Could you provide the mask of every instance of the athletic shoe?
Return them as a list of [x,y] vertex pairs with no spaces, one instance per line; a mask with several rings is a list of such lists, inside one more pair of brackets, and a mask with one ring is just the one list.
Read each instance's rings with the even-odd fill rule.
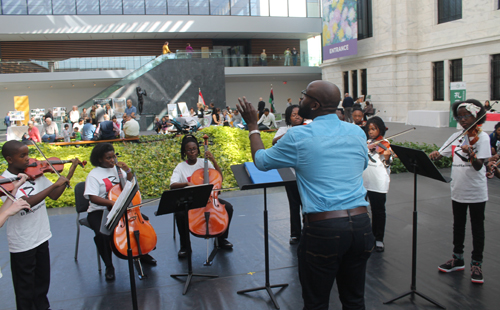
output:
[[480,263],[471,263],[471,281],[472,283],[483,284],[484,282],[484,280],[481,265]]
[[447,272],[460,271],[465,269],[465,267],[463,258],[461,259],[457,258],[454,254],[453,257],[453,258],[445,263],[446,264],[443,264],[438,267],[439,271],[449,273]]

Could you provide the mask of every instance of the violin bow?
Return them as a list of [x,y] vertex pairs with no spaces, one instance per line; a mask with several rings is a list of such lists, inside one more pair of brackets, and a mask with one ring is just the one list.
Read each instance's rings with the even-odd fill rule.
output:
[[[14,202],[18,201],[19,199],[14,196],[13,194],[8,191],[1,185],[0,184],[0,189],[6,196],[7,197]],[[26,210],[24,211],[29,212],[33,213],[35,211],[26,208],[22,210]]]
[[384,141],[384,140],[388,140],[396,137],[407,133],[411,131],[416,130],[416,127],[415,127],[408,129],[401,132],[385,138],[381,140],[375,141],[369,144],[375,144],[375,145],[380,143]]
[[[462,138],[466,135],[468,131],[474,127],[479,121],[487,115],[487,113],[485,113],[485,114],[478,118],[476,120],[473,124],[466,129],[464,129],[462,133],[449,143],[444,147],[440,148],[443,150],[447,148],[457,140]],[[496,104],[498,103],[496,102],[491,105],[491,108]]]
[[[61,177],[61,175],[54,167],[42,151],[36,143],[35,141],[32,141],[33,144],[41,155],[43,156],[49,165],[53,170],[56,175],[58,175],[58,177]],[[66,184],[66,187],[70,189],[72,189],[72,187],[68,184]]]

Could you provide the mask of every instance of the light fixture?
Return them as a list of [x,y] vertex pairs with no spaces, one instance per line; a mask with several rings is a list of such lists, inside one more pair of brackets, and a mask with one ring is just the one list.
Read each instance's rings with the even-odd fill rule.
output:
[[3,88],[6,90],[9,88],[5,87]]
[[72,88],[73,87],[76,85],[72,84]]
[[51,88],[54,86],[50,85],[50,89]]
[[95,88],[96,84],[96,83],[94,83],[93,85]]
[[30,87],[31,86],[26,87],[29,89]]

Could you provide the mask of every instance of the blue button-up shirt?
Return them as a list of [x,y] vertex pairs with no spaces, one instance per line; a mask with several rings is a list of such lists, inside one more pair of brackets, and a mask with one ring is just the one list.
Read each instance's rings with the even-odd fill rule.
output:
[[363,185],[362,174],[368,163],[366,136],[362,129],[356,125],[340,121],[335,113],[314,118],[314,122],[307,125],[290,128],[284,136],[272,148],[265,150],[258,150],[255,155],[255,164],[258,169],[266,171],[272,169],[291,167],[295,168],[298,188],[301,198],[304,213],[315,213],[336,210],[343,210],[369,205],[365,199],[366,191]]
[[124,113],[126,113],[127,115],[131,115],[133,113],[137,114],[137,110],[135,106],[131,106],[130,108],[126,107]]

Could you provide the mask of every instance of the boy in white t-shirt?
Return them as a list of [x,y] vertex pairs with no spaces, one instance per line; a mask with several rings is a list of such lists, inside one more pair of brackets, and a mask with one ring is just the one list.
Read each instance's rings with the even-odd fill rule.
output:
[[[48,243],[51,233],[45,202],[46,196],[56,201],[64,191],[80,161],[74,158],[68,177],[60,177],[54,184],[42,175],[30,183],[26,182],[22,184],[16,194],[16,198],[22,198],[30,204],[32,212],[21,211],[10,217],[7,223],[7,235],[11,257],[11,265],[12,277],[16,299],[17,309],[48,309],[50,305],[47,296],[50,283],[50,259]],[[28,147],[21,142],[12,140],[5,143],[2,148],[2,155],[8,163],[8,169],[1,175],[5,177],[15,177],[24,172],[29,162]],[[6,197],[1,198],[5,201]]]
[[452,107],[453,114],[462,127],[469,130],[467,135],[460,139],[456,139],[462,132],[457,132],[450,137],[439,151],[432,152],[429,157],[434,160],[438,160],[444,156],[452,156],[451,193],[453,212],[453,258],[438,267],[440,272],[451,272],[465,269],[463,254],[464,250],[465,228],[467,220],[467,208],[470,214],[473,245],[471,268],[471,282],[480,284],[484,283],[482,267],[485,233],[484,227],[485,207],[488,196],[486,170],[483,164],[485,159],[491,157],[491,153],[489,136],[477,126],[485,122],[485,110],[481,103],[473,98],[465,101],[454,103]]

